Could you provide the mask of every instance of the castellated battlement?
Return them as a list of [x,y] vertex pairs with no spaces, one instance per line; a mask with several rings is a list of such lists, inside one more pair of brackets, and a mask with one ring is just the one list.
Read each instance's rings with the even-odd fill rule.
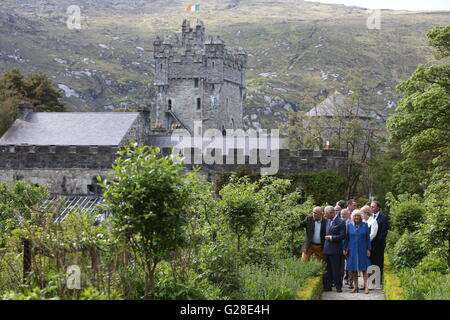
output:
[[115,146],[38,146],[29,145],[0,145],[0,169],[30,169],[41,168],[50,169],[73,168],[110,169],[119,148]]
[[165,36],[163,41],[159,36],[154,42],[155,74],[155,85],[168,85],[169,79],[182,79],[205,78],[208,83],[223,83],[223,81],[229,81],[243,87],[245,86],[244,77],[244,71],[246,67],[247,59],[247,55],[243,48],[228,50],[225,46],[224,41],[219,37],[206,36],[204,24],[199,19],[194,27],[190,27],[190,21],[184,20],[182,27],[182,33],[178,35]]

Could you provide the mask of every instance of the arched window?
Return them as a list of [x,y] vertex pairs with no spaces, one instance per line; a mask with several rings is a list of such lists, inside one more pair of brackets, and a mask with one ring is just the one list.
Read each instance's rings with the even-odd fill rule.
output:
[[170,98],[168,101],[168,110],[172,110],[172,101]]

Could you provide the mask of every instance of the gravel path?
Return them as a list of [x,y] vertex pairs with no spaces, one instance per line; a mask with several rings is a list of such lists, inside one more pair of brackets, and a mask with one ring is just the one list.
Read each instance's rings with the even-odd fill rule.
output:
[[[343,293],[337,293],[335,288],[333,286],[332,291],[322,293],[321,300],[385,300],[383,290],[374,290],[376,289],[370,290],[370,294],[364,294],[364,289],[360,289],[358,293],[350,293],[352,289],[350,289],[345,284],[342,289]],[[362,276],[359,279],[360,288],[362,286],[363,282]]]

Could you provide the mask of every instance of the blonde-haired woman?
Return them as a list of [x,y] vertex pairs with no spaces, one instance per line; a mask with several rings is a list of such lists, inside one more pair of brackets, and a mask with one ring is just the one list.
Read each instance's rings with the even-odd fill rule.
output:
[[361,210],[354,210],[352,213],[352,221],[347,226],[347,236],[344,245],[344,253],[347,257],[347,263],[346,270],[352,273],[354,284],[354,288],[351,293],[359,292],[358,279],[358,271],[363,272],[364,285],[365,293],[368,294],[369,292],[367,283],[368,281],[367,269],[370,265],[369,257],[370,257],[371,244],[368,224],[363,221]]
[[363,214],[363,218],[365,222],[366,221],[369,227],[370,235],[370,241],[373,241],[377,234],[378,230],[378,224],[376,220],[373,217],[372,211],[368,205],[364,205],[360,210]]

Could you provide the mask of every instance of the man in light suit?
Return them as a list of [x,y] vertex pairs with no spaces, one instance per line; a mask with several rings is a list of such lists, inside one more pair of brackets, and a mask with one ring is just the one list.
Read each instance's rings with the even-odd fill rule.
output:
[[379,266],[381,272],[381,276],[383,275],[384,259],[384,253],[386,245],[386,239],[389,227],[388,217],[381,212],[381,204],[377,201],[372,201],[370,207],[373,214],[373,218],[377,221],[378,225],[378,231],[376,236],[371,243],[372,247],[370,259],[372,265],[376,265]]
[[324,252],[324,258],[326,265],[326,272],[324,282],[324,291],[331,291],[332,283],[334,282],[337,292],[342,292],[342,280],[341,273],[343,241],[345,240],[346,232],[346,223],[340,218],[336,216],[335,209],[331,206],[327,206],[325,209],[325,215],[328,220],[327,222],[325,240],[323,254]]
[[306,217],[304,221],[300,223],[299,227],[306,227],[306,234],[302,248],[302,261],[309,261],[310,257],[314,254],[319,261],[323,261],[323,248],[326,225],[326,220],[323,216],[321,207],[314,207],[312,216]]

